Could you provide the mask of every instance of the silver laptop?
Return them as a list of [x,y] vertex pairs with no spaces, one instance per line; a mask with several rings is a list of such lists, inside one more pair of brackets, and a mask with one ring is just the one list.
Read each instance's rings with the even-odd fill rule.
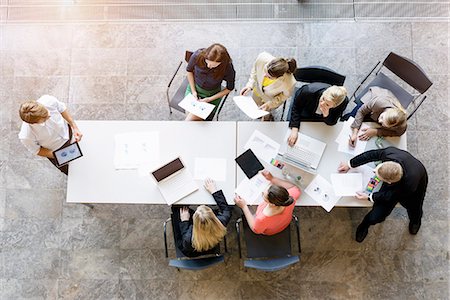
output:
[[151,173],[156,181],[159,189],[161,193],[169,206],[183,198],[196,191],[198,187],[193,179],[192,175],[190,173],[185,167],[183,163],[179,157],[175,159],[156,170]]
[[[279,155],[281,160],[288,164],[306,171],[315,175],[326,146],[326,143],[320,141],[309,136],[299,133],[297,141],[295,145],[291,147],[285,142],[281,148]],[[285,137],[286,142],[290,134],[290,130],[289,129]]]

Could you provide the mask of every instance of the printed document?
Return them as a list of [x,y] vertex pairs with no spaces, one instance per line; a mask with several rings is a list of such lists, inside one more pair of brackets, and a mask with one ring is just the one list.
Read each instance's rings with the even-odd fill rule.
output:
[[218,158],[206,158],[197,157],[195,160],[194,175],[194,179],[199,180],[205,180],[206,178],[210,178],[217,181],[226,181],[226,159]]
[[270,184],[261,173],[259,173],[250,179],[245,177],[238,186],[235,191],[235,193],[245,200],[248,205],[257,205],[263,201],[262,194]]
[[233,97],[233,99],[236,104],[246,115],[252,119],[257,119],[269,114],[269,113],[270,112],[259,109],[252,97],[248,96],[237,96]]
[[346,173],[344,174],[340,173],[330,174],[331,182],[334,192],[334,194],[338,196],[355,196],[357,192],[362,192],[363,188],[362,187],[362,173]]
[[313,180],[307,187],[304,191],[311,197],[328,212],[330,212],[337,202],[341,197],[335,195],[332,187],[330,183],[324,178],[320,175],[317,175]]
[[130,133],[115,134],[115,144],[114,163],[115,169],[140,169],[143,165],[148,167],[149,169],[156,166],[159,161],[159,132],[128,132]]
[[187,111],[205,120],[211,113],[214,109],[216,107],[212,104],[205,102],[198,101],[193,95],[189,93],[189,94],[185,96],[185,97],[178,105]]
[[244,147],[246,149],[251,149],[255,154],[258,157],[265,162],[270,163],[272,159],[276,157],[280,148],[280,144],[274,141],[259,131],[255,130],[252,135],[247,142]]
[[[352,128],[350,127],[354,120],[351,116],[347,121],[343,122],[342,129],[335,141],[338,143],[338,151],[350,154],[355,155],[355,156],[365,151],[366,146],[368,141],[362,141],[358,139],[355,147],[351,147],[348,142],[350,137],[352,134]],[[367,124],[363,123],[360,129],[371,128]]]

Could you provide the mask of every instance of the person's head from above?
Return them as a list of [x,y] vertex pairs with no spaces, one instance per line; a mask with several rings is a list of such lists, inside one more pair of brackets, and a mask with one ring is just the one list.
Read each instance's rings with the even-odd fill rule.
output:
[[378,123],[380,123],[383,127],[388,128],[390,128],[405,123],[407,118],[405,110],[401,108],[395,107],[393,108],[386,108],[380,115],[378,119]]
[[280,186],[274,185],[270,185],[263,193],[263,197],[264,201],[273,206],[287,206],[291,205],[294,201],[294,200],[289,194],[286,188]]
[[347,95],[347,91],[345,87],[341,86],[337,86],[333,85],[326,89],[322,94],[319,100],[319,101],[321,105],[326,107],[329,109],[339,106],[345,99]]
[[290,74],[294,73],[297,67],[296,60],[292,58],[284,59],[286,58],[275,58],[268,63],[267,62],[266,69],[266,76],[270,79],[275,79],[281,77],[286,73]]
[[227,50],[223,45],[216,43],[207,48],[202,50],[199,55],[199,62],[204,65],[202,66],[211,69],[217,69],[226,68],[231,61],[230,55]]
[[389,184],[395,183],[401,180],[401,179],[403,175],[403,171],[402,167],[399,163],[391,161],[387,161],[382,163],[381,163],[376,167],[374,171],[376,175],[380,180]]
[[29,124],[44,124],[49,118],[50,117],[49,112],[46,107],[39,103],[39,102],[32,100],[31,100],[24,103],[20,106],[19,113],[20,116],[23,121]]
[[216,216],[210,207],[204,205],[200,205],[196,210],[193,216],[193,221],[192,244],[194,249],[199,252],[206,251],[213,248],[223,239],[226,234],[226,228],[220,221]]

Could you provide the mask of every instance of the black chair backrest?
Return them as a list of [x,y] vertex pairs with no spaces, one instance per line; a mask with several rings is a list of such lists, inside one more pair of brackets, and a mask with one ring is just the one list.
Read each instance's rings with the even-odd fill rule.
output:
[[396,75],[422,94],[422,93],[426,92],[433,83],[431,81],[419,65],[409,59],[396,54],[391,52],[384,61],[383,65]]
[[291,244],[290,225],[280,233],[271,236],[256,234],[249,228],[248,224],[244,217],[243,220],[244,236],[247,248],[247,258],[262,258],[281,257],[285,257],[292,254],[291,248]]
[[189,62],[190,59],[193,53],[193,52],[186,50],[185,53],[185,61],[188,62]]
[[310,83],[315,82],[319,82],[326,83],[332,85],[343,86],[344,82],[345,82],[346,76],[340,74],[326,67],[320,66],[311,66],[299,68],[295,71],[294,76],[297,81]]

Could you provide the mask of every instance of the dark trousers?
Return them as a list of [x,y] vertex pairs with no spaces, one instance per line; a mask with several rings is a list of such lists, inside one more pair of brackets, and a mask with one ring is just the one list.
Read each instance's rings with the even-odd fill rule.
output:
[[[68,176],[68,172],[69,166],[70,165],[66,164],[62,166],[58,166],[56,159],[52,158],[48,158],[49,161],[57,168],[63,173]],[[72,130],[70,126],[68,124],[69,132],[69,139],[65,144],[56,150],[66,147],[71,143],[72,134]]]
[[375,202],[371,211],[366,215],[361,223],[362,226],[368,227],[375,224],[383,222],[386,218],[392,211],[397,203],[400,203],[406,209],[411,223],[415,224],[420,223],[423,213],[422,209],[427,187],[428,181],[428,177],[426,173],[420,183],[415,193],[408,198],[399,200],[398,202],[394,201],[387,203]]

